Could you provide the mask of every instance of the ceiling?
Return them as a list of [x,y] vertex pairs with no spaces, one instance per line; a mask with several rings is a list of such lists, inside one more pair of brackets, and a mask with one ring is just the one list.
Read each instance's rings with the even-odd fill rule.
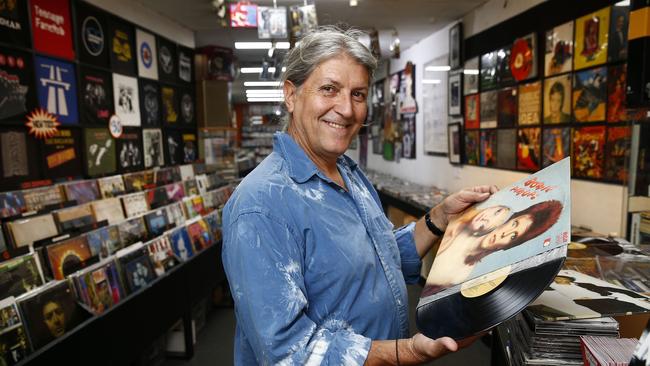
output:
[[[343,23],[362,29],[374,28],[381,32],[396,29],[399,35],[401,49],[405,50],[427,36],[458,19],[487,0],[358,0],[358,7],[349,7],[349,0],[309,0],[309,4],[315,2],[319,25]],[[258,41],[256,29],[239,29],[223,28],[218,25],[216,13],[211,0],[137,0],[143,5],[195,32],[196,46],[215,45],[234,48],[234,41]],[[240,66],[260,66],[266,50],[234,50]],[[238,101],[242,95],[244,80],[257,80],[257,74],[242,74],[233,84],[233,97]],[[304,0],[277,0],[277,6],[303,5]],[[251,2],[264,6],[273,6],[273,0],[252,0]]]

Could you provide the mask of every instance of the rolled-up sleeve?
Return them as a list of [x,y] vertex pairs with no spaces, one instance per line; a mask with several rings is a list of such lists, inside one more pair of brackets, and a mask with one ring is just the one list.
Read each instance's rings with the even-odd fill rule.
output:
[[413,284],[418,283],[420,275],[421,259],[417,252],[414,237],[415,223],[411,223],[394,230],[394,233],[400,254],[402,272],[406,283],[409,284]]
[[293,231],[282,219],[265,212],[246,212],[233,219],[224,234],[223,259],[224,266],[236,304],[238,326],[248,340],[259,364],[302,365],[364,365],[372,340],[358,334],[350,327],[325,323],[319,326],[305,313],[309,305],[304,278],[304,248],[300,234]]

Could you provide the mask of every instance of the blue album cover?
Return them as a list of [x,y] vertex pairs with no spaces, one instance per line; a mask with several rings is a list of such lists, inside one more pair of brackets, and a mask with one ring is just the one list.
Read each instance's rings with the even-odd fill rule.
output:
[[471,207],[449,224],[438,250],[421,296],[422,299],[476,278],[523,261],[567,244],[570,239],[570,159],[566,158],[546,168],[504,188],[485,201]]
[[57,116],[58,121],[63,124],[78,124],[77,90],[77,86],[75,69],[72,63],[60,61],[46,57],[36,56],[35,59],[36,79],[38,102],[40,107]]
[[99,258],[105,258],[114,253],[122,247],[119,234],[119,230],[117,226],[108,226],[89,232],[87,235],[87,239],[91,252],[93,256],[99,256]]
[[169,235],[173,250],[175,255],[183,261],[185,261],[194,255],[194,252],[192,247],[192,243],[190,238],[186,227],[182,227],[175,230]]

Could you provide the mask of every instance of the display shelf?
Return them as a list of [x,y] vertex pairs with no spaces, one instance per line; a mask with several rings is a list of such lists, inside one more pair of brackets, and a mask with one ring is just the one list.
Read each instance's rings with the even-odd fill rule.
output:
[[[221,242],[197,253],[194,257],[174,268],[142,290],[130,295],[114,307],[102,314],[91,318],[55,341],[31,354],[17,365],[129,365],[140,357],[142,351],[170,329],[178,319],[183,319],[185,329],[191,329],[191,312],[194,305],[209,295],[212,290],[226,278],[221,263]],[[190,359],[194,353],[191,332],[185,332],[185,358]]]

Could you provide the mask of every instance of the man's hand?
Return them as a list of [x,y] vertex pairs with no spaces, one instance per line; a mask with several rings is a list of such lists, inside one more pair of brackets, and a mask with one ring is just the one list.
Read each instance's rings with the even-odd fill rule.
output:
[[411,338],[395,340],[377,340],[373,341],[365,363],[366,366],[391,365],[399,364],[403,366],[415,365],[419,365],[440,357],[468,346],[483,335],[482,334],[464,339],[457,342],[448,337],[443,337],[434,340],[419,333]]
[[409,339],[411,349],[415,357],[420,359],[423,363],[443,356],[448,353],[457,351],[470,345],[476,340],[483,336],[482,334],[466,338],[457,342],[449,337],[442,337],[435,340],[427,337],[420,333],[417,333],[416,335]]
[[431,210],[431,216],[434,223],[442,230],[446,228],[449,222],[452,217],[461,213],[473,204],[484,201],[492,194],[496,193],[499,189],[495,186],[482,185],[459,191],[448,196],[439,204]]

